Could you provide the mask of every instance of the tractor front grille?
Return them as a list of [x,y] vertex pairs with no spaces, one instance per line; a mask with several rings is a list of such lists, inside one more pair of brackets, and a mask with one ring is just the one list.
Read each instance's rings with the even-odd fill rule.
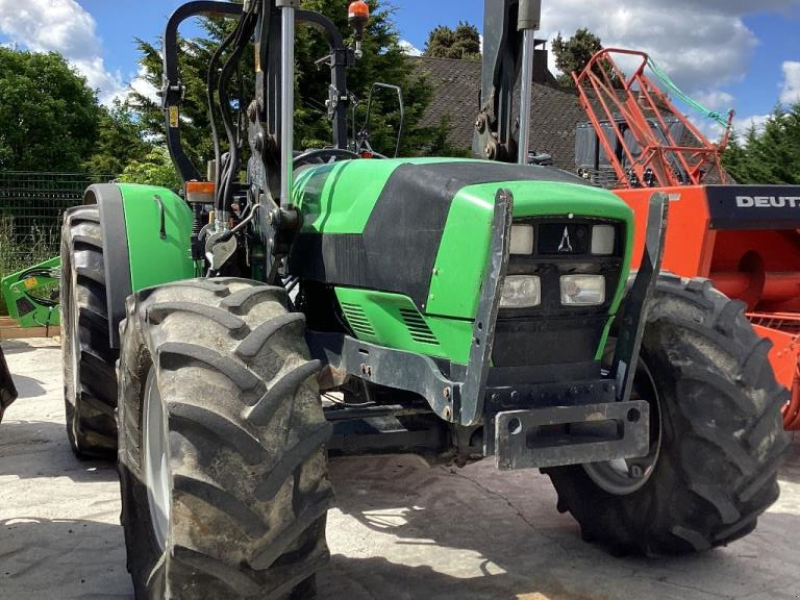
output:
[[[542,301],[540,307],[513,309],[501,308],[498,317],[492,363],[498,367],[514,367],[588,362],[594,360],[608,321],[608,314],[619,284],[624,260],[626,234],[624,223],[599,219],[523,219],[514,221],[514,225],[534,225],[534,249],[530,255],[511,255],[507,275],[535,275],[541,279]],[[565,275],[601,275],[605,277],[606,297],[603,305],[587,307],[573,307],[561,305],[560,278]],[[612,254],[604,256],[593,255],[591,251],[592,228],[596,225],[612,225],[615,229],[615,246]]]

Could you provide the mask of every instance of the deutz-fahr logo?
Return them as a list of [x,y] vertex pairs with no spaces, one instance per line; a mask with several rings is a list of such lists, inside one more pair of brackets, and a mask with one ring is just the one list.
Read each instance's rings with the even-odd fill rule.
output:
[[738,208],[796,208],[800,207],[800,196],[793,196],[789,197],[779,196],[736,196],[736,203]]

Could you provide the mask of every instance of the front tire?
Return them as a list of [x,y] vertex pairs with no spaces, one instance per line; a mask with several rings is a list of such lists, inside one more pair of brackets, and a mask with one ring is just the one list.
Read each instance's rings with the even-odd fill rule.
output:
[[71,208],[66,212],[62,232],[61,255],[62,266],[61,281],[62,362],[67,434],[74,453],[81,458],[89,456],[112,457],[116,455],[117,430],[115,416],[117,400],[117,378],[115,366],[119,353],[110,346],[102,234],[98,205]]
[[326,514],[333,501],[323,445],[331,433],[324,416],[315,377],[320,363],[309,360],[302,314],[289,313],[284,290],[238,279],[187,280],[142,292],[129,299],[120,364],[120,472],[127,553],[137,599],[302,599],[314,597],[314,575],[327,561],[329,555],[325,539]]
[[787,391],[777,384],[768,359],[770,343],[756,335],[745,316],[743,303],[727,299],[706,280],[687,280],[669,275],[661,275],[649,314],[640,356],[654,385],[661,433],[654,464],[643,485],[626,487],[619,480],[600,486],[603,471],[599,466],[558,468],[547,471],[558,493],[560,512],[570,512],[579,523],[585,540],[604,544],[615,554],[675,555],[703,551],[735,541],[755,530],[758,517],[778,499],[777,471],[788,444],[782,425],[781,410],[787,400]]

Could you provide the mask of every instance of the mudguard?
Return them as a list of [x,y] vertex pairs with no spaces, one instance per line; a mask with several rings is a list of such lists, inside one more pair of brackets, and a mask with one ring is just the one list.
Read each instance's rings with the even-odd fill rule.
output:
[[94,185],[88,188],[84,197],[84,204],[99,204],[104,251],[110,341],[112,348],[120,348],[119,324],[125,317],[125,303],[129,295],[142,289],[193,277],[197,274],[196,266],[191,257],[191,238],[194,214],[184,200],[169,189],[154,186],[112,183]]

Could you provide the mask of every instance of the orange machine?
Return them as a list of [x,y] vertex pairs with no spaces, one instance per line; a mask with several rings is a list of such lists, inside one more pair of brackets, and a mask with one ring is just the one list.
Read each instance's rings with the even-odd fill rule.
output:
[[[759,334],[774,344],[769,355],[778,379],[793,392],[785,413],[785,428],[800,431],[800,195],[800,186],[729,185],[719,158],[729,133],[719,146],[710,143],[671,102],[644,72],[650,61],[646,54],[628,51],[606,50],[599,52],[581,75],[575,75],[583,106],[589,116],[593,140],[579,134],[579,171],[587,178],[611,188],[634,209],[638,224],[634,256],[642,256],[649,198],[655,192],[668,193],[671,203],[663,268],[686,277],[707,277],[727,296],[739,299],[747,305],[748,315]],[[620,52],[642,58],[641,66],[629,77],[624,77],[611,56]],[[596,149],[590,161],[584,160],[592,146]]]

